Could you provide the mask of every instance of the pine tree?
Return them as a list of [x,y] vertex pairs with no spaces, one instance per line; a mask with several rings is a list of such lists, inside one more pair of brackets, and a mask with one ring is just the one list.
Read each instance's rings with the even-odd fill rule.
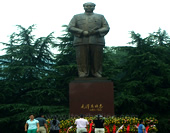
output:
[[68,107],[63,106],[66,99],[62,91],[59,90],[62,88],[58,88],[55,77],[52,77],[51,74],[56,72],[53,67],[55,63],[54,59],[54,55],[50,52],[49,46],[55,43],[55,39],[51,33],[46,37],[41,37],[37,39],[34,38],[34,35],[31,34],[34,28],[34,24],[27,29],[19,25],[18,24],[19,33],[14,33],[11,35],[9,43],[2,43],[6,45],[5,51],[6,49],[6,54],[0,57],[1,73],[0,77],[1,87],[1,93],[2,97],[0,103],[0,113],[1,111],[0,119],[0,123],[3,127],[7,127],[12,124],[9,128],[3,128],[2,131],[3,133],[13,131],[14,133],[22,132],[23,130],[19,128],[19,123],[24,125],[26,120],[30,114],[46,113],[47,114],[60,113],[64,113],[68,112]]

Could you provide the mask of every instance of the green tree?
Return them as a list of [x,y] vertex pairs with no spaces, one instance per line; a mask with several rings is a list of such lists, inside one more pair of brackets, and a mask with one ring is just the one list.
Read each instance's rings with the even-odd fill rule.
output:
[[58,82],[61,89],[62,87],[62,90],[67,100],[67,106],[70,106],[68,105],[69,101],[69,82],[73,80],[78,75],[77,71],[75,50],[74,51],[73,43],[73,39],[74,39],[73,35],[69,32],[68,31],[68,27],[67,25],[63,25],[64,31],[63,29],[64,34],[60,37],[57,37],[59,43],[53,45],[53,47],[57,48],[59,52],[55,57],[55,64],[53,68],[57,71],[57,75],[54,75],[55,79],[57,79],[57,84]]
[[[168,113],[167,108],[169,104],[169,88],[170,84],[169,79],[170,71],[169,54],[169,37],[164,31],[158,30],[159,31],[154,33],[145,38],[141,38],[140,34],[136,34],[135,32],[131,32],[132,40],[131,44],[137,45],[133,47],[128,50],[128,55],[127,59],[126,64],[123,68],[125,75],[121,80],[121,86],[115,97],[115,99],[117,102],[119,114],[137,114],[142,117],[152,115],[157,117],[161,121],[168,121]],[[167,131],[167,126],[160,124],[163,127],[159,127],[162,133]],[[158,37],[156,39],[155,33]]]
[[[2,43],[7,46],[5,55],[0,56],[0,98],[0,124],[4,127],[8,127],[11,125],[8,129],[4,128],[3,133],[12,131],[17,132],[23,132],[23,129],[20,129],[20,124],[24,125],[27,118],[28,120],[28,115],[36,113],[53,114],[59,113],[61,114],[68,113],[69,93],[69,82],[78,76],[77,71],[75,53],[73,45],[73,35],[68,32],[66,25],[62,26],[65,28],[64,33],[61,37],[58,37],[59,43],[56,40],[51,32],[47,37],[41,37],[37,39],[31,34],[34,28],[34,25],[26,29],[21,26],[17,26],[19,29],[19,33],[13,33],[10,37],[9,43]],[[133,47],[105,47],[104,50],[103,75],[114,82],[115,111],[116,115],[120,115],[135,114],[141,117],[154,116],[158,118],[160,122],[159,127],[159,132],[168,132],[168,120],[169,116],[167,108],[169,104],[170,68],[170,44],[169,37],[166,32],[159,29],[158,31],[151,34],[147,37],[143,38],[138,34],[131,32],[132,41],[131,44],[136,45]],[[49,48],[50,44],[54,47],[58,48],[59,53],[55,55],[52,54]]]
[[34,24],[27,29],[19,25],[18,24],[19,33],[14,33],[11,35],[9,43],[2,43],[7,46],[5,49],[7,54],[0,56],[1,74],[0,76],[1,88],[2,86],[0,95],[2,95],[2,101],[0,101],[0,113],[1,111],[0,120],[0,124],[4,127],[9,127],[11,124],[10,128],[3,128],[1,132],[11,132],[9,131],[17,132],[21,132],[24,130],[18,128],[22,122],[24,126],[25,120],[29,118],[27,117],[31,114],[46,113],[46,114],[55,113],[64,113],[68,112],[68,107],[65,107],[64,104],[66,100],[61,87],[57,85],[55,77],[53,77],[52,73],[57,73],[53,66],[54,66],[55,62],[54,57],[49,48],[49,46],[56,41],[51,32],[47,37],[41,37],[37,39],[34,38],[34,35],[31,34],[34,28]]

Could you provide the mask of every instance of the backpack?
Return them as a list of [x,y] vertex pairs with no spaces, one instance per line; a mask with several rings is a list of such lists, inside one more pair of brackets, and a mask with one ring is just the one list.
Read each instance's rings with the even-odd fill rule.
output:
[[57,120],[56,119],[56,124],[54,126],[53,121],[53,119],[50,123],[51,125],[50,130],[59,130],[59,126],[57,125],[59,125],[59,121]]

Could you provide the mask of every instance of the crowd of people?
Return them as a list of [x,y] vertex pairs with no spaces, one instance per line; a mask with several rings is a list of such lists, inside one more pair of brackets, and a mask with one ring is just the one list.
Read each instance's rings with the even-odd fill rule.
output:
[[[25,131],[28,133],[38,133],[36,132],[41,133],[48,133],[48,129],[46,119],[45,120],[44,115],[40,115],[36,118],[35,119],[33,114],[32,113],[29,117],[29,120],[26,121],[25,126]],[[60,128],[59,127],[60,122],[58,121],[56,117],[54,117],[53,120],[50,121],[50,133],[59,133]]]
[[[105,126],[104,119],[102,119],[102,114],[101,116],[100,114],[96,116],[96,120],[93,120],[93,125],[95,129],[94,132],[97,133],[105,133],[105,128],[104,128]],[[89,123],[86,119],[83,118],[83,114],[82,116],[81,114],[79,119],[76,119],[75,123],[77,128],[76,132],[79,133],[87,133],[87,128],[86,128]],[[139,126],[135,126],[138,128],[138,133],[147,133],[145,129],[144,123],[141,119],[140,124]],[[115,132],[118,133],[119,133],[120,130],[123,129],[124,125],[123,125]]]
[[[25,126],[25,131],[28,133],[48,133],[48,129],[46,119],[45,120],[44,115],[40,115],[36,118],[34,118],[34,115],[30,115],[29,118],[30,119],[26,121]],[[85,117],[82,115],[79,116],[81,117],[75,120],[75,124],[77,129],[76,128],[76,133],[87,133],[87,127],[89,124],[88,120],[83,118]],[[97,133],[105,133],[105,129],[104,128],[105,126],[104,119],[102,119],[102,115],[98,114],[95,120],[92,121],[93,125],[95,128],[94,132]],[[60,128],[59,124],[60,124],[59,120],[55,117],[50,121],[50,133],[59,133]],[[140,125],[138,127],[137,125],[138,131],[138,133],[147,133],[145,129],[145,127],[143,121],[140,121]],[[117,133],[125,126],[123,125],[115,132]],[[72,128],[71,126],[69,129],[68,127],[67,133],[70,131],[68,130]]]

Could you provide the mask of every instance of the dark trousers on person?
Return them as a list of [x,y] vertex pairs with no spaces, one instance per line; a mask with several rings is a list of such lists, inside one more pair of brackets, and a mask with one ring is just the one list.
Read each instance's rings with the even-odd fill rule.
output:
[[103,52],[103,47],[102,45],[84,44],[82,45],[75,46],[76,52],[76,57],[77,65],[78,69],[79,77],[87,77],[91,74],[96,77],[101,77],[102,71]]
[[50,133],[59,133],[59,130],[50,130]]

